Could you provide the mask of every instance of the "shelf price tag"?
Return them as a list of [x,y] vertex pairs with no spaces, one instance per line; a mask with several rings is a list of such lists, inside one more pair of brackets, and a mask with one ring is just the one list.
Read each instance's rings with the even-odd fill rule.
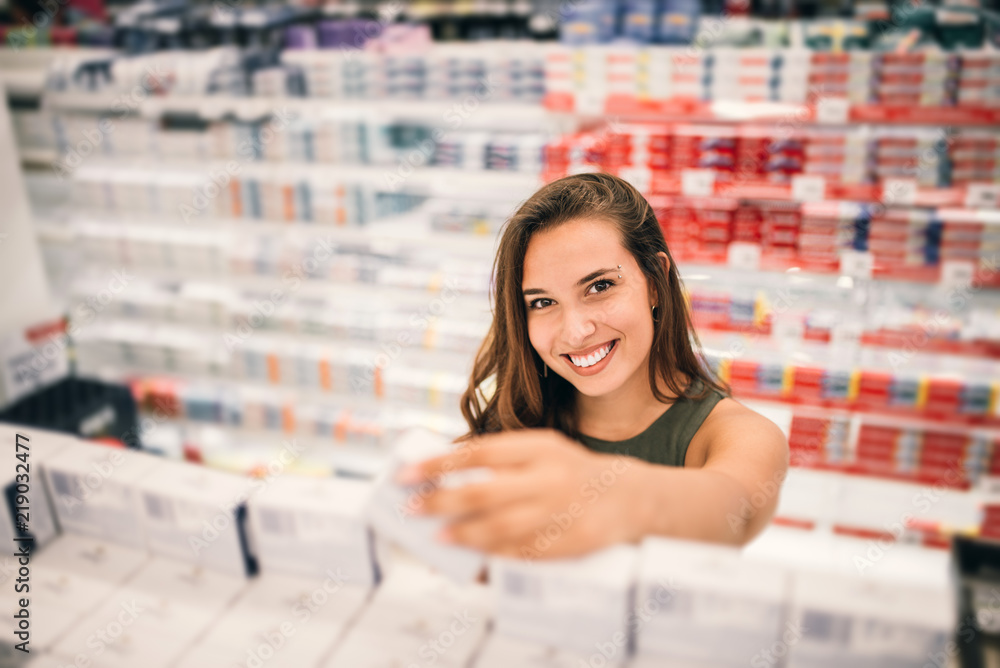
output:
[[849,121],[850,103],[847,98],[831,97],[822,97],[817,99],[815,117],[817,123],[824,124],[846,125]]
[[593,90],[584,90],[576,94],[575,99],[575,112],[580,114],[592,116],[599,116],[604,114],[605,110],[605,96]]
[[805,331],[804,323],[800,316],[791,314],[776,314],[772,317],[771,330],[771,337],[785,341],[795,341],[803,339]]
[[1000,185],[990,184],[981,184],[976,183],[968,185],[966,191],[965,208],[984,208],[991,209],[1000,208]]
[[918,189],[916,180],[911,179],[889,179],[884,182],[882,194],[882,203],[887,206],[897,205],[906,206],[913,206],[916,202],[916,198]]
[[860,344],[864,328],[860,322],[847,320],[834,325],[831,329],[831,337],[830,342],[831,346],[842,348],[857,348]]
[[941,272],[940,281],[943,286],[949,288],[957,288],[969,286],[974,278],[975,272],[975,266],[972,261],[960,260],[946,260],[941,262]]
[[681,190],[683,195],[695,197],[706,197],[714,194],[715,171],[708,169],[687,169],[682,172],[681,179]]
[[857,279],[870,279],[872,276],[874,263],[871,253],[851,250],[841,252],[840,259],[840,274],[846,276]]
[[752,271],[756,271],[760,268],[761,250],[761,246],[757,244],[745,242],[731,242],[727,248],[727,264],[732,268],[740,270]]
[[799,202],[807,202],[824,201],[826,186],[824,178],[819,176],[801,175],[793,176],[791,183],[792,199]]

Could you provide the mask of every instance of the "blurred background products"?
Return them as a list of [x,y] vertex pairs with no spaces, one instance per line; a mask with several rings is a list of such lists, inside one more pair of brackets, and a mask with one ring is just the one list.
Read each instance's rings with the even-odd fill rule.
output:
[[[16,526],[17,482],[6,480],[0,535],[35,538],[34,577],[46,583],[36,602],[32,668],[72,663],[92,631],[83,620],[112,621],[126,593],[156,609],[157,625],[139,619],[95,665],[187,667],[245,665],[334,666],[442,665],[484,667],[515,665],[985,666],[996,662],[1000,463],[1000,20],[996,2],[838,2],[631,0],[396,2],[8,2],[0,7],[0,78],[7,103],[0,113],[0,423],[12,451],[18,432],[30,437],[39,502],[27,531]],[[758,540],[741,550],[656,538],[565,563],[456,557],[371,515],[371,502],[400,492],[386,481],[412,428],[427,429],[443,442],[467,430],[457,405],[491,318],[490,276],[499,230],[518,204],[547,181],[586,171],[612,172],[634,184],[652,204],[680,273],[706,364],[748,405],[778,423],[790,441],[790,475],[745,502],[782,492],[776,517]],[[323,624],[303,625],[282,649],[264,640],[318,590],[339,604],[304,608]],[[455,643],[431,662],[425,642],[447,631]],[[202,551],[187,544],[215,523],[218,536]],[[0,642],[0,666],[23,666],[14,649]],[[488,560],[489,588],[467,581]],[[330,554],[351,579],[339,582]]]

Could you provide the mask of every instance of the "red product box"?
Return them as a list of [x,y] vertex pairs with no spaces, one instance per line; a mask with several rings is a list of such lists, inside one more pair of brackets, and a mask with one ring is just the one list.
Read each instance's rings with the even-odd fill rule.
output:
[[757,243],[761,242],[761,232],[762,218],[760,210],[756,207],[748,204],[743,204],[738,207],[733,215],[732,237],[734,241]]
[[934,413],[957,414],[961,406],[961,394],[963,387],[963,381],[943,378],[930,378],[927,385],[927,395],[924,410]]
[[729,383],[734,393],[738,395],[742,393],[754,394],[758,391],[757,382],[758,369],[760,365],[756,361],[748,360],[734,360],[730,366],[730,376]]
[[868,423],[870,424],[862,424],[859,431],[858,440],[860,447],[860,443],[887,445],[888,444],[895,446],[903,432],[901,428],[895,427]]
[[823,381],[826,371],[823,367],[795,365],[792,387],[792,394],[798,400],[808,403],[816,403],[822,401]]
[[858,390],[857,403],[868,408],[876,408],[888,406],[891,395],[891,387],[895,377],[890,373],[866,369],[861,371]]

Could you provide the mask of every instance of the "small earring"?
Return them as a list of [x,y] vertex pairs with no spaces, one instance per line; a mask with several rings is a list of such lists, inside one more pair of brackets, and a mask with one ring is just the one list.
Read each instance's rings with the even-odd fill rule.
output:
[[547,378],[548,376],[548,369],[547,364],[543,362],[544,371],[543,373],[543,377]]
[[652,318],[654,322],[658,322],[658,306],[654,305],[651,309],[652,314]]

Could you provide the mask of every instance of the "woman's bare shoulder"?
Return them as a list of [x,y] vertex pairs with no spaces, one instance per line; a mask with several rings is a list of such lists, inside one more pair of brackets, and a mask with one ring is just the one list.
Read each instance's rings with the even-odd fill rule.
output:
[[690,443],[685,466],[703,466],[709,457],[715,450],[737,442],[744,448],[751,447],[787,450],[787,445],[783,432],[773,421],[731,398],[722,398],[708,415]]

